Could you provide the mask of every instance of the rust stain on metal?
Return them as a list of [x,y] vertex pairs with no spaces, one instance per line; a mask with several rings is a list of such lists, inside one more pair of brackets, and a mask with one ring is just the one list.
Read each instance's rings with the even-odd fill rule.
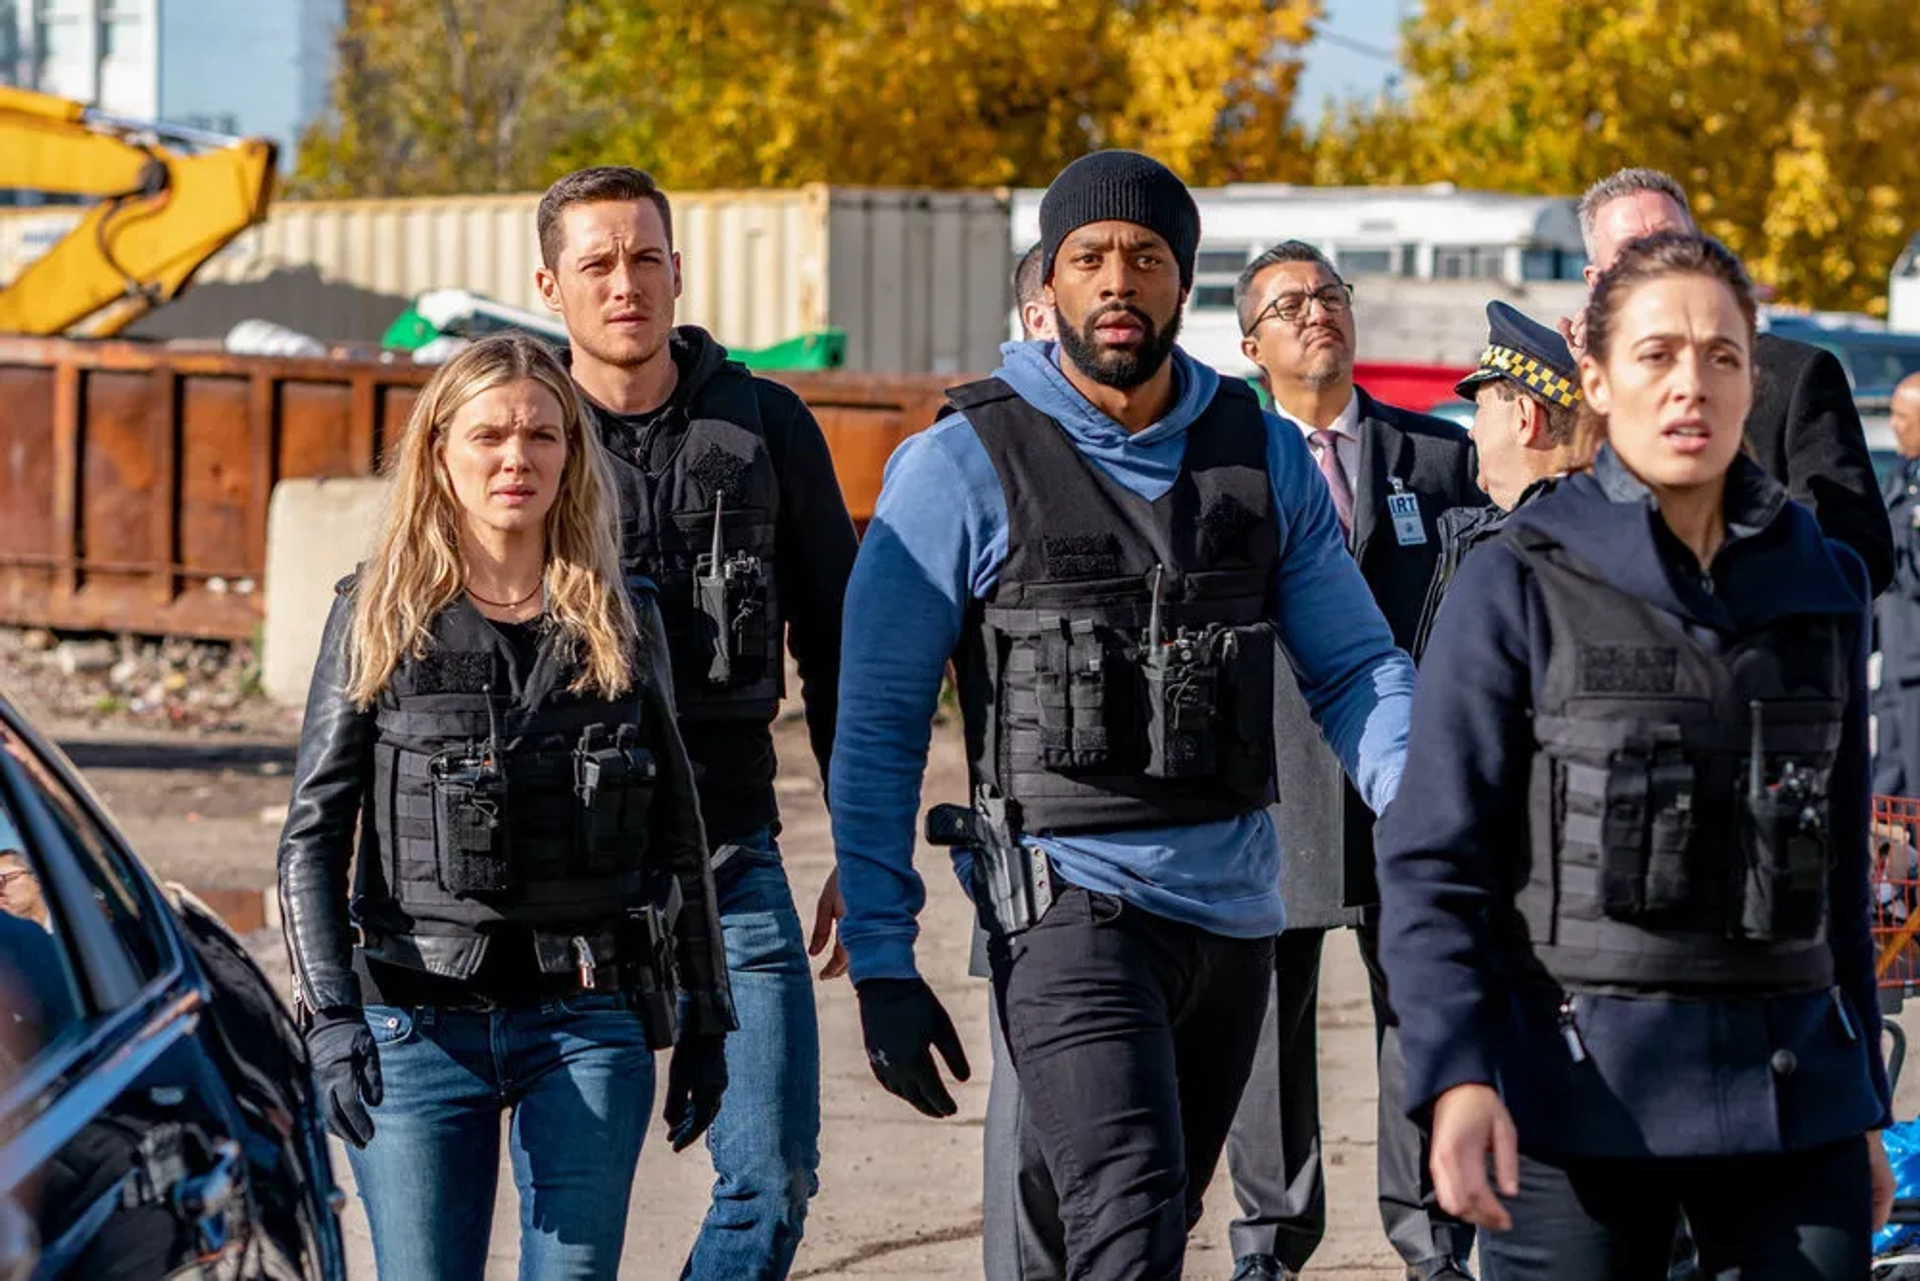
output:
[[[268,499],[280,479],[368,475],[402,426],[432,370],[401,362],[251,357],[122,341],[91,342],[0,335],[0,498],[9,516],[0,526],[0,623],[244,640],[261,622]],[[871,517],[885,462],[903,438],[932,424],[946,388],[966,380],[963,376],[831,373],[772,374],[802,397],[822,424],[851,513],[862,529]]]

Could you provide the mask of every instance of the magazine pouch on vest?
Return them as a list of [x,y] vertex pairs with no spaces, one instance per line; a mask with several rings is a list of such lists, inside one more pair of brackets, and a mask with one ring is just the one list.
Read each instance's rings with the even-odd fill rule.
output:
[[[561,941],[541,964],[589,970],[614,958],[613,923],[627,908],[645,902],[656,873],[647,860],[656,764],[647,748],[639,691],[610,698],[569,692],[574,662],[557,636],[543,632],[532,668],[509,680],[512,649],[472,607],[456,604],[436,618],[427,654],[404,659],[375,703],[376,735],[370,809],[378,858],[363,866],[355,890],[355,917],[369,936],[381,936],[382,958],[467,978],[466,967],[478,964],[480,949],[455,947],[444,940],[481,937],[497,923],[510,922],[555,934]],[[568,939],[582,939],[581,957],[568,956]],[[414,937],[443,940],[430,946],[409,944]]]
[[1610,585],[1543,533],[1523,528],[1502,536],[1532,572],[1546,609],[1552,640],[1533,721],[1536,745],[1529,793],[1530,870],[1516,900],[1542,964],[1561,982],[1662,991],[1783,993],[1819,987],[1831,981],[1831,951],[1825,946],[1830,849],[1827,808],[1828,778],[1840,745],[1848,675],[1841,620],[1820,616],[1782,617],[1711,651],[1650,606]]
[[1002,484],[1008,510],[1008,552],[991,599],[974,604],[955,657],[974,778],[1017,806],[1025,831],[1040,833],[1183,825],[1236,817],[1269,803],[1273,795],[1273,579],[1279,541],[1265,459],[1266,427],[1255,402],[1238,382],[1224,381],[1211,406],[1189,425],[1182,467],[1165,493],[1150,502],[1107,476],[1075,447],[1064,428],[992,378],[948,393],[977,435]]
[[584,861],[589,874],[597,875],[616,870],[630,857],[630,844],[645,835],[658,767],[651,753],[637,746],[637,726],[623,723],[609,733],[603,725],[589,725],[582,732],[573,754],[574,787],[584,828]]

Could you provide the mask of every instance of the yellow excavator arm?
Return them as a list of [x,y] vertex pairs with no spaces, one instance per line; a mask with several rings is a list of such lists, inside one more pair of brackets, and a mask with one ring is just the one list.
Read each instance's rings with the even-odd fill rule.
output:
[[0,333],[111,335],[180,293],[201,265],[266,213],[275,171],[276,144],[260,138],[231,138],[167,126],[124,121],[61,98],[0,86],[0,187],[96,198],[75,228],[0,290]]

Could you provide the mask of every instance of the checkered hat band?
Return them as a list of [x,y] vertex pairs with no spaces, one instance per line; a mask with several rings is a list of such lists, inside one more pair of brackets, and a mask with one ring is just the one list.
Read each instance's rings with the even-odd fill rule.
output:
[[1580,395],[1578,388],[1568,379],[1525,352],[1498,345],[1490,345],[1481,357],[1480,366],[1508,376],[1554,404],[1570,408],[1578,402]]

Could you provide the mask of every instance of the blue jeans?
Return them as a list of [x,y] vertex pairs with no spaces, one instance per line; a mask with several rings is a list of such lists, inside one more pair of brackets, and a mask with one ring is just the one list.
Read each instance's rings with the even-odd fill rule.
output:
[[347,1153],[370,1224],[378,1275],[386,1281],[479,1281],[485,1270],[496,1190],[502,1110],[511,1110],[510,1155],[520,1206],[522,1281],[608,1279],[617,1274],[636,1168],[652,1104],[655,1065],[638,1016],[619,994],[595,994],[495,1010],[367,1006],[366,1017],[379,1050],[384,1100],[370,1111],[376,1131],[368,1148]]
[[787,1276],[801,1239],[809,1200],[818,1190],[820,1107],[819,1032],[802,930],[774,837],[764,829],[721,851],[714,877],[738,1027],[725,1041],[729,1084],[706,1141],[717,1174],[712,1201],[681,1277],[698,1281],[779,1281]]

